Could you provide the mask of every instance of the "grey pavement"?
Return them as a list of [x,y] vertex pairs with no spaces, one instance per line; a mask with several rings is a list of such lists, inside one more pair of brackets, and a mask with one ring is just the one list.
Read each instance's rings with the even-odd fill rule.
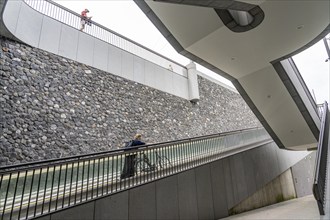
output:
[[306,196],[304,197],[283,202],[272,205],[254,210],[225,218],[221,220],[242,220],[240,219],[249,220],[255,220],[259,219],[266,220],[279,220],[281,219],[285,220],[292,219],[300,220],[304,219],[313,220],[330,220],[330,172],[329,174],[330,166],[330,158],[328,160],[326,195],[325,215],[320,217],[319,213],[316,200],[314,199],[313,195]]
[[271,219],[275,220],[282,219],[306,219],[310,220],[315,219],[324,219],[319,215],[318,206],[312,194],[308,196],[283,202],[272,205],[254,210],[224,218],[222,219],[231,220],[238,220],[242,219],[246,220],[265,219]]

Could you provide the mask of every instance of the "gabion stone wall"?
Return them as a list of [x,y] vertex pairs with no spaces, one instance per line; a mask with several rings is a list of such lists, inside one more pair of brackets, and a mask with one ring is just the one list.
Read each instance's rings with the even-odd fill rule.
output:
[[128,80],[113,75],[20,43],[1,38],[0,81],[0,120],[1,125],[0,138],[0,166],[94,152],[115,149],[122,146],[124,142],[130,140],[136,132],[142,133],[145,142],[150,143],[167,141],[251,127],[260,126],[259,122],[242,99],[240,95],[207,80],[199,77],[200,95],[200,100],[197,104],[193,104],[186,100]]

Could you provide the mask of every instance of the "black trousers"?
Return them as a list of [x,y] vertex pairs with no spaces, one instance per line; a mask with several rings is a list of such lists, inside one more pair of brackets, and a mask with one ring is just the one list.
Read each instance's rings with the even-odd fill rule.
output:
[[135,172],[135,162],[136,154],[132,155],[125,156],[125,158],[123,170],[121,175],[121,179],[122,179],[134,176]]

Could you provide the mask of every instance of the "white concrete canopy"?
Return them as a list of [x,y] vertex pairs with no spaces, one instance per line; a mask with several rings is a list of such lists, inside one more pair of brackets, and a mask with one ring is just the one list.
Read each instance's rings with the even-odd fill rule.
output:
[[[262,0],[257,1],[248,0],[237,1],[231,0],[227,1],[213,0],[196,1],[184,0],[165,0],[145,1],[135,0],[136,3],[178,52],[231,80],[261,122],[273,138],[279,147],[294,150],[303,150],[316,147],[320,126],[320,120],[317,113],[316,106],[304,84],[297,69],[292,60],[287,58],[311,45],[328,33],[330,17],[329,13],[330,1],[324,0],[304,1],[306,0],[284,1]],[[258,11],[260,24],[247,28],[243,26],[239,27],[231,17],[221,17],[221,13],[227,13],[228,9],[248,12],[257,14],[256,7]],[[240,28],[238,32],[230,28],[230,25]]]

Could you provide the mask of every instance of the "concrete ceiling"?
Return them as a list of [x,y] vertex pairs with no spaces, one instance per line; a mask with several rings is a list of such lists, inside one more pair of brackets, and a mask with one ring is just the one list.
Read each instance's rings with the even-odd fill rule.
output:
[[[322,37],[329,31],[330,15],[330,0],[315,0],[311,1],[301,0],[285,0],[281,1],[267,0],[222,1],[216,0],[193,1],[189,0],[168,0],[144,1],[134,0],[137,4],[180,54],[196,58],[195,62],[201,60],[219,72],[224,72],[224,76],[235,82],[234,85],[240,85],[238,89],[250,106],[260,120],[265,122],[267,130],[276,136],[277,144],[287,149],[302,150],[316,146],[317,138],[303,116],[296,103],[273,67],[273,63],[300,51]],[[231,30],[224,24],[214,8],[218,8],[224,4],[237,6],[243,2],[259,6],[265,15],[262,21],[257,27],[250,30],[238,33]]]
[[249,31],[241,33],[236,33],[228,29],[222,22],[213,8],[168,3],[151,1],[145,1],[185,50],[197,55],[227,73],[238,79],[243,76],[269,65],[271,61],[275,60],[293,52],[304,46],[322,32],[329,24],[329,1],[324,0],[302,1],[297,0],[279,1],[269,0],[267,1],[252,1],[259,5],[265,13],[265,17],[262,23],[257,27]]

